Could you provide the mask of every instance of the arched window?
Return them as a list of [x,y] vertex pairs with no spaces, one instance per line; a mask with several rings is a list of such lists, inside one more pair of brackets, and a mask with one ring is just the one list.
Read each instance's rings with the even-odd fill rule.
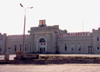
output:
[[41,38],[39,42],[46,42],[44,38]]

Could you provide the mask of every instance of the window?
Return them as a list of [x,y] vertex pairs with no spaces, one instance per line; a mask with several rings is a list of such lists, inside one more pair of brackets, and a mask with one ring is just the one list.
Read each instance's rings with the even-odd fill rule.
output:
[[1,52],[1,47],[0,50]]
[[98,52],[100,49],[98,46],[97,48]]
[[27,51],[27,44],[25,44],[25,51]]
[[65,43],[65,51],[67,51],[67,47]]
[[81,44],[79,42],[78,46],[78,50],[81,51]]
[[99,38],[97,38],[97,41],[99,41]]
[[17,46],[15,44],[14,49],[14,51],[17,51]]
[[41,38],[39,42],[46,42],[44,38]]
[[22,45],[20,45],[20,50],[21,52]]
[[72,42],[71,47],[72,52],[74,49],[74,44]]
[[2,45],[2,40],[0,40],[0,45]]
[[91,54],[92,52],[92,46],[88,46],[88,53]]

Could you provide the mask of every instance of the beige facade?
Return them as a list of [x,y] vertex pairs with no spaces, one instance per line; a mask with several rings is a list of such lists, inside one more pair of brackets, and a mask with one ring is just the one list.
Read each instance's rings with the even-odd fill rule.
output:
[[0,54],[4,54],[6,51],[6,42],[7,38],[6,34],[1,34],[0,32]]
[[[7,35],[7,39],[6,43],[7,41],[6,47],[6,51],[8,51],[10,53],[16,53],[14,52],[22,51],[23,45],[22,47],[23,43],[23,35],[9,35],[8,37]],[[29,47],[30,49],[30,40],[29,35],[26,35],[25,38],[25,44],[24,53],[29,53],[30,51]]]
[[[46,54],[44,53],[48,54],[47,53],[53,54],[57,53],[62,54],[100,54],[100,27],[98,30],[94,30],[93,28],[92,32],[83,32],[71,33],[66,31],[68,30],[63,30],[59,29],[59,25],[49,26],[46,25],[46,21],[44,20],[40,20],[39,23],[38,27],[31,27],[29,31],[27,31],[31,34],[25,36],[25,44],[24,53],[39,53]],[[22,49],[23,36],[21,35],[8,35],[8,36],[5,34],[0,34],[0,54],[5,54],[3,53],[8,52],[12,54],[16,52],[21,51]]]
[[[65,37],[60,37],[58,38],[58,46],[59,46],[59,51],[60,53],[75,53],[75,54],[81,54],[81,53],[92,53],[92,38],[91,38],[92,37],[91,34],[89,36],[65,36]],[[79,34],[82,34],[82,33],[79,33]],[[90,50],[87,49],[90,49]],[[67,48],[66,47],[67,47]],[[66,48],[66,49],[65,49]],[[91,50],[91,51],[90,50]]]
[[93,28],[92,33],[93,45],[93,53],[99,53],[100,55],[100,28],[97,29],[99,30],[94,30]]

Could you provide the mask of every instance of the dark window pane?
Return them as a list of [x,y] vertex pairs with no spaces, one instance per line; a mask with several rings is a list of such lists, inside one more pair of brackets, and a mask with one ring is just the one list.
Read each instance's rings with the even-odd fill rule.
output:
[[96,48],[99,50],[99,47]]
[[39,42],[46,42],[44,38],[41,38]]
[[21,52],[22,45],[20,45],[20,50]]
[[97,41],[99,41],[99,38],[97,38]]
[[65,46],[65,51],[67,51],[67,46]]
[[15,49],[14,51],[16,51],[16,45],[15,46],[14,50]]

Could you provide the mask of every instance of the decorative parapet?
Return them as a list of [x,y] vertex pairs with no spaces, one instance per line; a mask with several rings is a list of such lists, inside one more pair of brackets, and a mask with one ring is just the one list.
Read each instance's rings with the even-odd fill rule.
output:
[[[8,39],[16,39],[23,38],[23,35],[10,35],[9,34]],[[25,38],[29,38],[31,36],[29,35],[25,35]]]

